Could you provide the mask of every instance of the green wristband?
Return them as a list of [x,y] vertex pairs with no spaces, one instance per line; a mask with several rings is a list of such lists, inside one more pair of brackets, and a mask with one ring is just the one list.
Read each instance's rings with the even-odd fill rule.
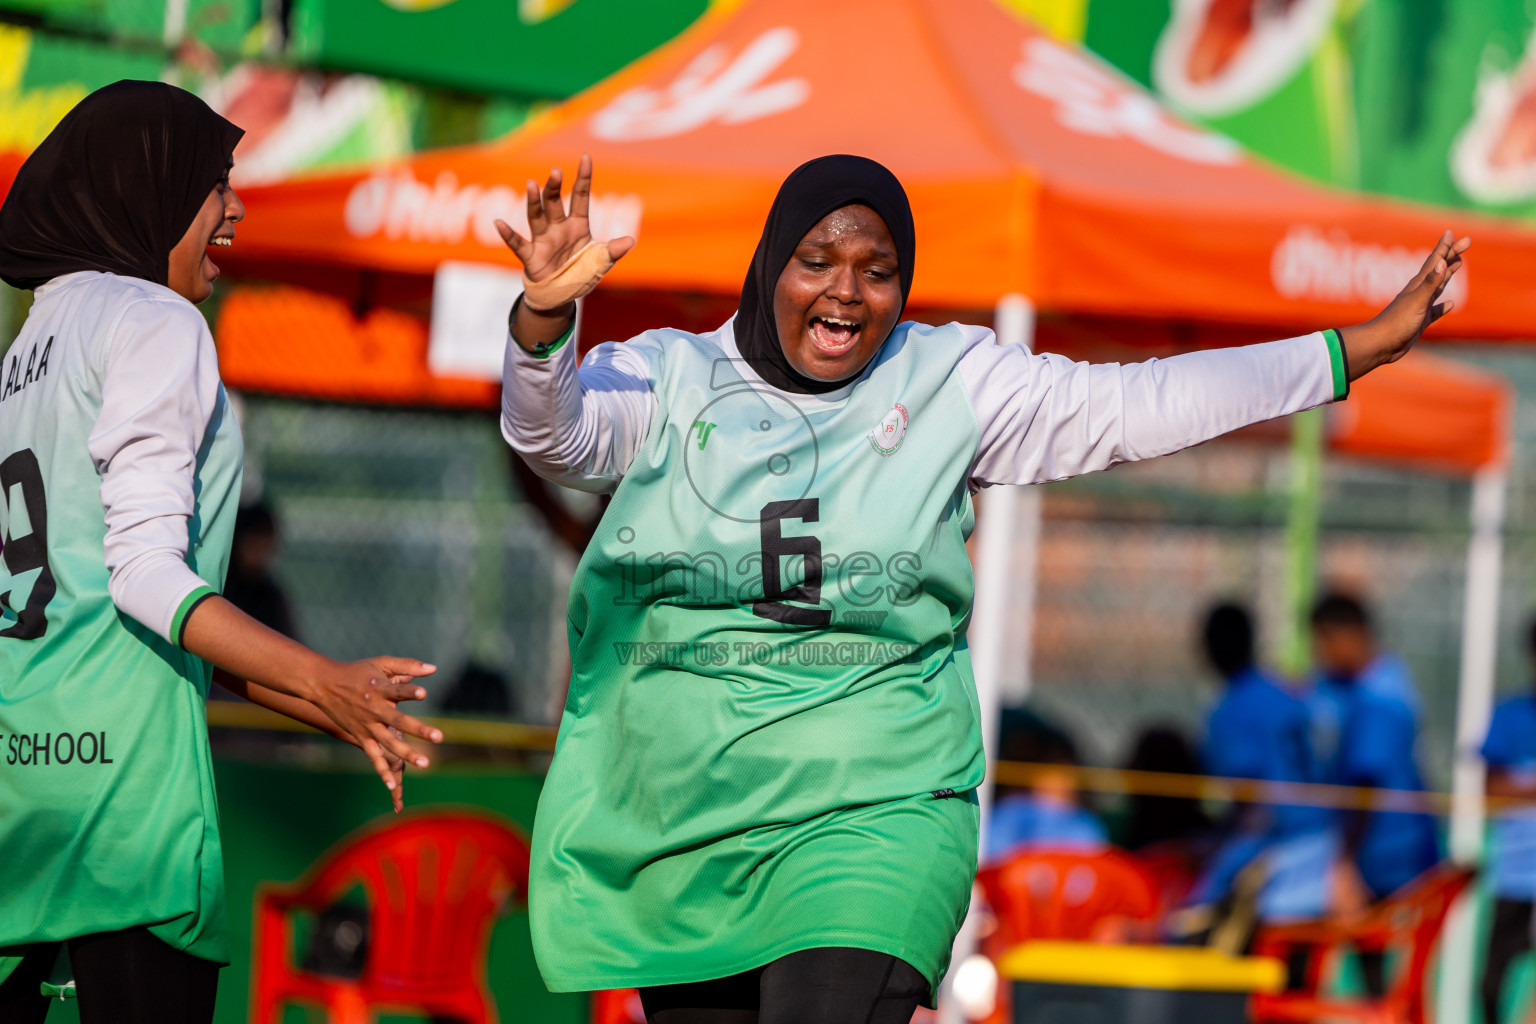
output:
[[538,344],[531,348],[522,345],[517,339],[512,327],[517,310],[524,299],[520,294],[513,306],[508,319],[509,332],[514,342],[528,354],[538,359],[547,359],[555,353],[567,343],[574,334],[575,324],[574,317],[569,328],[558,338],[552,342]]
[[1349,397],[1350,387],[1347,371],[1347,356],[1342,337],[1339,331],[1329,328],[1322,332],[1328,347],[1333,386],[1333,401],[1341,401]]

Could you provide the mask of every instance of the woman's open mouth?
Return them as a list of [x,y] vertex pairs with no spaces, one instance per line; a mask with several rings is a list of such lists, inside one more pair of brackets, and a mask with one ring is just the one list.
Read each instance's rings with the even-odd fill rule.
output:
[[[233,240],[233,235],[216,235],[210,238],[208,245],[209,250],[214,247],[227,248],[232,246]],[[212,272],[212,276],[216,278],[219,274],[219,268],[205,251],[205,261]]]
[[836,356],[845,353],[852,348],[859,338],[863,325],[858,321],[818,316],[811,319],[809,332],[813,343],[817,349],[825,355]]

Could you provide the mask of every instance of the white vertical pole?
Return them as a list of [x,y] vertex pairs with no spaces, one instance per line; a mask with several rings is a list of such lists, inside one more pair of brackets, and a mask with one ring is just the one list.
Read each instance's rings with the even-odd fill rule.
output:
[[[1471,514],[1472,535],[1468,551],[1453,775],[1450,856],[1456,863],[1476,863],[1481,852],[1485,826],[1484,765],[1478,753],[1491,716],[1495,686],[1502,541],[1508,474],[1503,464],[1482,469],[1474,478]],[[1441,942],[1436,1021],[1440,1024],[1468,1024],[1474,992],[1475,934],[1475,900],[1469,895],[1459,899],[1447,919]]]
[[[982,499],[975,546],[975,594],[968,634],[969,648],[977,692],[983,742],[989,766],[995,755],[1006,642],[1011,630],[1031,631],[1031,621],[1019,622],[1017,608],[1010,600],[1015,581],[1015,545],[1022,511],[1033,517],[1022,533],[1031,546],[1038,541],[1039,496],[1028,489],[1014,486],[989,487]],[[951,989],[955,970],[975,949],[976,897],[973,893],[972,907],[953,945],[950,972],[941,986],[938,1016],[941,1024],[961,1024],[966,1019]],[[1012,293],[999,301],[995,313],[995,328],[1000,344],[1031,344],[1033,335],[1034,308],[1024,296]],[[990,768],[978,792],[983,845],[993,792]],[[1031,578],[1026,585],[1032,616],[1034,551],[1027,552]]]
[[185,35],[188,10],[188,0],[165,0],[165,7],[163,23],[163,44],[168,48],[173,48],[179,45]]
[[1039,567],[1039,551],[1042,528],[1042,494],[1038,487],[1009,488],[1016,493],[1017,509],[1015,520],[1012,615],[1008,630],[1017,637],[1013,649],[1018,660],[1003,677],[999,689],[1000,702],[1012,705],[1024,704],[1032,690],[1033,629]]

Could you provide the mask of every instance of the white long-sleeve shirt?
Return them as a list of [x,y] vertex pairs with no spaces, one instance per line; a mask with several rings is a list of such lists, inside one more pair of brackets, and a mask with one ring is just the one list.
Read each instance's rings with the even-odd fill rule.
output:
[[[38,287],[28,321],[8,354],[0,386],[0,459],[24,442],[39,449],[51,515],[60,516],[65,502],[77,513],[82,489],[89,487],[95,515],[106,524],[100,555],[108,572],[107,588],[117,609],[175,643],[172,627],[189,596],[208,586],[188,564],[189,524],[196,510],[195,477],[199,456],[223,400],[214,341],[197,308],[167,288],[137,279],[93,272],[64,275]],[[77,433],[85,434],[85,452],[73,453]],[[48,369],[27,371],[29,360],[40,366],[46,349]],[[53,548],[64,542],[65,532],[55,528]],[[15,371],[9,391],[3,377]]]
[[[1197,352],[1131,364],[1079,362],[1019,345],[1000,345],[990,328],[953,324],[920,330],[961,332],[964,346],[954,370],[964,386],[979,428],[979,441],[969,475],[971,490],[1002,484],[1028,484],[1059,480],[1128,462],[1172,453],[1237,429],[1329,402],[1348,393],[1336,340],[1319,333],[1257,345]],[[569,487],[596,492],[613,491],[645,441],[657,406],[650,364],[638,345],[607,343],[595,347],[578,368],[573,344],[562,344],[544,358],[527,352],[509,337],[504,370],[502,429],[505,439],[542,477]],[[745,375],[753,376],[736,349],[731,321],[706,337]],[[782,393],[793,402],[834,401],[858,380],[822,397]]]

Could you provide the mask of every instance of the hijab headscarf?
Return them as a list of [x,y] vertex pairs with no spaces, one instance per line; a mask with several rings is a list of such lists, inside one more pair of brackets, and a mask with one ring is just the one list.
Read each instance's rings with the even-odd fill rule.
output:
[[32,289],[57,276],[80,271],[100,271],[167,284],[169,254],[184,235],[206,198],[231,165],[234,148],[244,133],[192,94],[164,83],[124,80],[94,91],[71,110],[23,164],[0,212],[0,278],[17,288]]
[[903,187],[891,171],[871,159],[849,155],[835,155],[816,158],[796,168],[783,183],[773,203],[742,289],[734,330],[738,348],[750,366],[764,381],[783,391],[822,394],[844,386],[846,381],[822,381],[797,373],[783,353],[774,316],[774,294],[779,277],[802,238],[826,215],[847,205],[864,205],[874,210],[885,223],[895,244],[903,306],[910,292],[915,256],[915,233],[910,206]]

